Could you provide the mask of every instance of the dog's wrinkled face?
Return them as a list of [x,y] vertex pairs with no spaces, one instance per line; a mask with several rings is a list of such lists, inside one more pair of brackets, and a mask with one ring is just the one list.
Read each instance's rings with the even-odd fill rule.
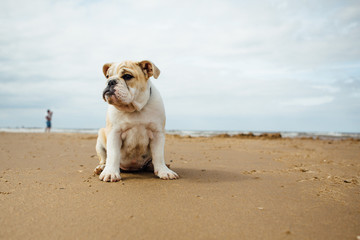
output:
[[140,111],[147,103],[150,97],[150,85],[148,84],[148,80],[151,76],[158,77],[160,73],[159,69],[154,64],[149,61],[134,62],[132,61],[125,61],[121,63],[108,63],[103,65],[103,72],[107,79],[107,85],[103,92],[103,99],[120,110],[129,112]]

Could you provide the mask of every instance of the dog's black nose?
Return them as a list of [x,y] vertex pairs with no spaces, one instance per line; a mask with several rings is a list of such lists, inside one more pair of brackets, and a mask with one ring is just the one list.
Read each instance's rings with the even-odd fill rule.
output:
[[108,86],[112,86],[117,84],[116,80],[111,80],[108,82]]

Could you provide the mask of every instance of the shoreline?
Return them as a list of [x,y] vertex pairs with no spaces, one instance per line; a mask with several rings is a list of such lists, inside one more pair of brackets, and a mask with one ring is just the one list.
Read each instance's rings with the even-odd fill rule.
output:
[[[263,139],[277,139],[281,138],[288,139],[297,139],[340,140],[347,140],[360,141],[360,133],[352,133],[330,132],[280,132],[282,131],[273,132],[231,131],[205,131],[173,130],[166,130],[166,135],[169,136],[183,137],[187,138],[206,137],[213,138],[211,137],[224,138],[243,138],[254,139],[258,138]],[[0,133],[44,133],[44,128],[0,128]],[[52,129],[50,133],[59,133],[90,134],[97,134],[98,129]]]

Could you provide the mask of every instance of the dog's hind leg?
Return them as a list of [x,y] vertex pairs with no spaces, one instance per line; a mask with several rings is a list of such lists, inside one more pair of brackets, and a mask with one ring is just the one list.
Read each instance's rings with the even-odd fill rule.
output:
[[106,138],[105,129],[103,128],[101,128],[98,133],[98,136],[96,146],[96,150],[99,160],[99,165],[94,169],[94,173],[98,175],[102,172],[105,167],[107,154],[106,151]]

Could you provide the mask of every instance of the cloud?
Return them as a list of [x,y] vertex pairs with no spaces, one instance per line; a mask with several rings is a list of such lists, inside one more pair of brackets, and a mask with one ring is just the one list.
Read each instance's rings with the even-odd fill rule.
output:
[[324,96],[322,97],[307,98],[293,99],[291,100],[283,103],[284,106],[306,106],[304,107],[312,106],[321,105],[325,104],[330,103],[334,100],[334,98],[330,96]]
[[[357,44],[360,37],[360,4],[356,1],[255,1],[251,2],[237,1],[182,1],[180,5],[175,1],[53,1],[37,0],[31,1],[1,1],[0,6],[0,92],[1,110],[4,114],[0,119],[0,125],[13,125],[13,115],[23,120],[23,125],[37,126],[44,124],[28,116],[50,108],[55,109],[58,127],[82,127],[86,118],[86,126],[95,128],[102,124],[106,107],[101,98],[101,91],[105,84],[101,70],[103,63],[113,61],[150,59],[161,69],[160,78],[153,81],[162,93],[169,119],[178,119],[184,116],[205,119],[251,117],[264,119],[263,126],[267,118],[276,122],[276,116],[284,117],[299,112],[305,116],[313,114],[314,109],[330,112],[346,105],[348,119],[359,117],[358,99],[360,90],[356,85],[360,76],[360,49]],[[184,128],[193,129],[191,122],[186,124],[176,121],[178,125],[170,124],[173,128]],[[207,127],[213,129],[221,129],[223,124],[214,120]],[[338,124],[329,123],[327,127],[331,130],[342,129]],[[243,129],[255,127],[247,121]],[[360,131],[353,123],[350,131]],[[283,124],[275,124],[275,128],[282,129]],[[310,122],[313,129],[320,124]],[[231,122],[234,129],[239,127]],[[353,78],[352,83],[345,83]]]

